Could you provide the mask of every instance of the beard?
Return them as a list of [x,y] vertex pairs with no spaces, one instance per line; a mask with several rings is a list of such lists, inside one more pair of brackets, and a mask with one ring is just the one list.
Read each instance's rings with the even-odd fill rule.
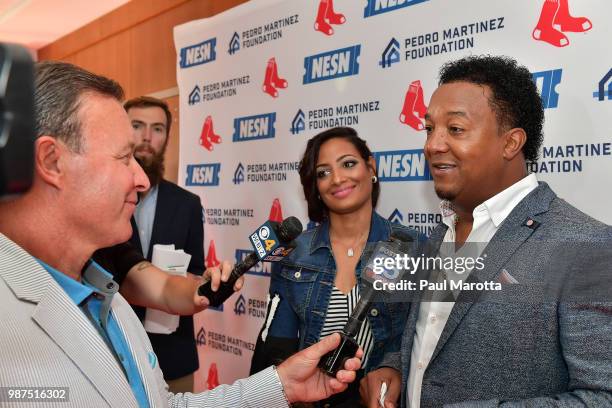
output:
[[[162,179],[165,170],[164,161],[165,147],[159,152],[155,152],[153,148],[147,142],[136,146],[135,155],[136,159],[143,169],[149,180],[152,187],[158,185]],[[146,152],[150,154],[145,156],[139,155],[139,152]]]
[[436,194],[440,199],[450,201],[452,202],[456,197],[456,192],[448,189],[436,188],[435,183],[434,185],[434,189]]

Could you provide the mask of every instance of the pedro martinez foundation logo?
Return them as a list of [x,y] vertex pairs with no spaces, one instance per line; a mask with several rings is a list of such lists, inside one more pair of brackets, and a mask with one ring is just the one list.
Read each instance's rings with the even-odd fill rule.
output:
[[288,15],[262,25],[252,27],[245,29],[240,32],[234,32],[230,39],[227,50],[229,55],[234,55],[242,49],[252,48],[278,40],[283,38],[283,35],[286,30],[300,23],[299,14]]
[[506,28],[505,16],[499,16],[476,21],[468,21],[459,25],[444,27],[439,30],[425,33],[421,33],[401,39],[393,37],[380,49],[381,60],[377,63],[383,70],[397,63],[407,63],[420,59],[467,50],[477,47],[479,39],[495,35]]

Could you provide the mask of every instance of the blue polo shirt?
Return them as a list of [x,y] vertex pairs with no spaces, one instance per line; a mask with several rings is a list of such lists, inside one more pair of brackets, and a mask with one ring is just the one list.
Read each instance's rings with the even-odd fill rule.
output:
[[96,263],[92,261],[87,265],[82,277],[82,282],[78,282],[41,261],[37,261],[44,267],[63,289],[75,304],[79,307],[92,323],[121,365],[139,406],[144,408],[149,407],[148,398],[134,358],[110,308],[113,295],[117,292],[118,286],[112,279],[111,275]]

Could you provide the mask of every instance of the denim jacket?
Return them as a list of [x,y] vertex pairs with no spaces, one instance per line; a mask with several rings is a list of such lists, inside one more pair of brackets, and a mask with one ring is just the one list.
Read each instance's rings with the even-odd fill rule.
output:
[[[303,232],[297,239],[297,248],[278,265],[273,268],[269,292],[271,300],[278,295],[279,301],[270,321],[272,300],[268,308],[268,316],[258,339],[252,365],[251,372],[255,372],[270,364],[276,364],[297,351],[318,342],[325,320],[328,306],[335,280],[336,268],[329,237],[329,222],[325,221],[314,229]],[[401,337],[409,305],[398,303],[374,303],[370,309],[367,316],[372,332],[374,342],[367,361],[366,372],[377,367],[386,352],[400,351]],[[417,231],[398,224],[393,224],[373,211],[370,230],[366,245],[355,271],[358,283],[367,259],[363,259],[364,254],[370,253],[377,242],[389,240],[392,233],[406,235],[413,239],[415,249],[422,238]],[[266,342],[261,339],[267,325]]]

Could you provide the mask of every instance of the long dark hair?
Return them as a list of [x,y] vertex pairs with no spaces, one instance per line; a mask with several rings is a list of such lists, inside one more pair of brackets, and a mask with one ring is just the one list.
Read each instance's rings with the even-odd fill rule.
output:
[[[307,202],[309,218],[313,221],[320,222],[324,220],[327,216],[328,208],[319,197],[319,193],[317,187],[316,166],[321,145],[331,139],[338,138],[342,138],[353,144],[367,165],[369,158],[373,156],[365,140],[361,139],[353,128],[347,127],[335,127],[319,133],[308,141],[305,151],[300,163],[299,173],[305,196]],[[380,192],[380,186],[378,182],[373,184],[372,189],[372,206],[376,207]]]

